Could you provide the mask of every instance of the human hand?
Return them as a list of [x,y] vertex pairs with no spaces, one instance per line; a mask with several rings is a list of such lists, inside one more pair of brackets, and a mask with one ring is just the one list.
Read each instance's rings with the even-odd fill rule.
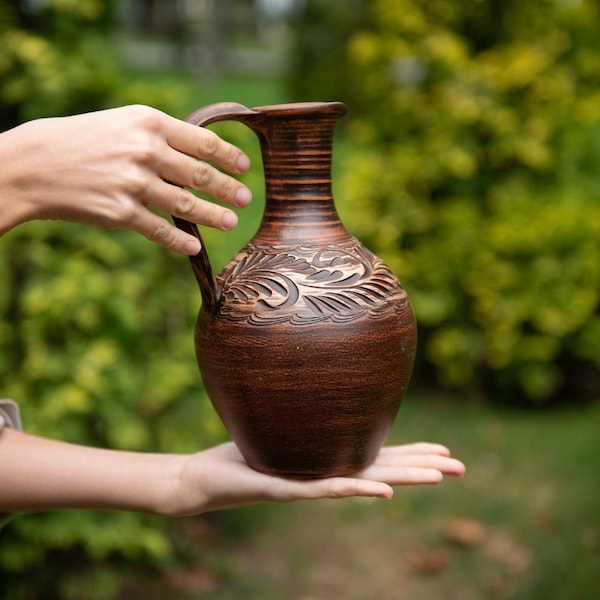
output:
[[250,191],[238,181],[216,169],[219,167],[233,174],[243,173],[251,162],[242,151],[218,137],[215,133],[177,119],[147,106],[130,106],[74,116],[32,121],[0,135],[0,156],[3,172],[0,183],[0,203],[0,234],[25,221],[35,219],[57,219],[112,229],[131,229],[166,247],[189,256],[200,251],[200,242],[148,208],[152,206],[165,212],[192,222],[225,230],[235,227],[238,217],[230,209],[197,197],[188,188],[205,193],[233,207],[245,207],[251,200]]
[[178,465],[169,487],[170,497],[164,513],[173,516],[185,516],[213,510],[237,507],[259,502],[289,502],[306,499],[341,498],[356,496],[391,498],[393,494],[392,486],[441,483],[445,475],[461,477],[465,474],[465,467],[463,463],[451,457],[450,452],[444,445],[426,443],[419,443],[382,448],[374,463],[363,471],[351,477],[339,477],[309,480],[297,480],[274,477],[254,470],[247,465],[235,444],[229,442],[187,457]]

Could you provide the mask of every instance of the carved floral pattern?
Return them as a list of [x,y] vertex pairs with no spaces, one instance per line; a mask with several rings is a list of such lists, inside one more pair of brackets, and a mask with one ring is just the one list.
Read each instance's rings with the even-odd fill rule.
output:
[[250,242],[221,274],[222,290],[219,316],[235,321],[244,321],[256,325],[269,325],[287,322],[296,325],[308,325],[323,321],[348,322],[362,317],[381,318],[392,312],[404,309],[408,302],[407,295],[392,271],[357,240],[342,246],[317,247],[304,245],[284,248],[256,246]]

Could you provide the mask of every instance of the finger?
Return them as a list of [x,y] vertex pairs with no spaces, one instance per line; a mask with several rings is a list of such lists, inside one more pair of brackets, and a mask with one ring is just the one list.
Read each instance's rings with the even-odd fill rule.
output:
[[373,467],[389,467],[393,468],[414,467],[426,469],[428,468],[438,470],[446,474],[463,476],[466,468],[462,462],[454,458],[429,454],[416,454],[414,455],[404,455],[393,457],[379,457],[369,469]]
[[450,451],[446,446],[436,443],[418,442],[416,443],[383,447],[380,452],[380,456],[385,455],[410,454],[436,454],[444,456],[450,456]]
[[410,478],[414,474],[411,470],[416,469],[423,471],[428,470],[438,472],[442,475],[447,475],[461,477],[465,474],[465,467],[463,463],[457,459],[435,455],[411,455],[413,456],[397,457],[393,460],[379,459],[372,465],[360,473],[358,476],[383,481],[392,484],[392,480],[398,483],[402,483],[404,475],[410,469]]
[[141,234],[149,240],[158,244],[166,248],[189,256],[197,254],[200,250],[200,242],[193,236],[184,232],[168,222],[167,220],[142,207],[141,206],[139,211],[132,219],[127,227]]
[[188,190],[161,180],[157,180],[145,191],[144,198],[146,202],[170,214],[194,223],[207,226],[226,231],[235,227],[238,222],[238,217],[233,211],[212,202],[200,198]]
[[413,466],[437,468],[448,466],[452,468],[462,463],[456,459],[448,456],[436,454],[418,453],[409,454],[401,453],[396,454],[386,453],[381,453],[374,462],[373,465],[404,466]]
[[250,161],[246,154],[238,148],[222,139],[215,133],[207,129],[170,117],[166,122],[165,136],[169,145],[173,148],[190,156],[206,160],[232,173],[242,173],[250,167]]
[[274,487],[271,494],[271,499],[280,502],[290,502],[298,500],[331,499],[338,499],[352,497],[367,497],[390,498],[394,495],[392,488],[384,482],[364,479],[340,477],[306,481],[285,480],[273,478]]
[[392,467],[386,466],[375,466],[370,468],[358,477],[364,477],[369,480],[374,480],[385,483],[390,486],[436,485],[442,482],[444,478],[444,473],[440,470],[432,468],[426,468],[415,466],[396,466]]
[[[217,199],[234,206],[243,207],[251,202],[251,193],[248,188],[235,179],[221,172],[204,161],[195,159],[180,153],[172,152],[165,155],[167,157],[162,164],[158,166],[158,172],[161,178],[182,186],[206,193]],[[168,211],[168,207],[161,207]]]

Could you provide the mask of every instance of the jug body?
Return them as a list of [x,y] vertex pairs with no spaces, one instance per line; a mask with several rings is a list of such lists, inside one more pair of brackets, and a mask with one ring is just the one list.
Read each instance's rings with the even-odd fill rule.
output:
[[416,346],[416,327],[408,296],[393,272],[344,228],[336,211],[331,184],[331,157],[335,122],[346,109],[341,103],[306,103],[250,109],[241,119],[256,132],[261,142],[265,177],[266,206],[262,222],[254,238],[236,255],[214,282],[202,283],[199,276],[206,278],[203,265],[194,265],[201,287],[217,289],[215,297],[205,291],[195,333],[195,347],[202,378],[213,405],[250,466],[258,470],[279,476],[303,478],[350,475],[371,465],[389,433],[410,380]]
[[327,247],[260,246],[251,242],[222,273],[222,302],[217,312],[201,311],[196,328],[196,352],[205,387],[214,406],[250,466],[267,473],[288,477],[311,478],[355,473],[372,463],[388,434],[408,385],[415,351],[414,319],[406,295],[389,269],[353,238]]

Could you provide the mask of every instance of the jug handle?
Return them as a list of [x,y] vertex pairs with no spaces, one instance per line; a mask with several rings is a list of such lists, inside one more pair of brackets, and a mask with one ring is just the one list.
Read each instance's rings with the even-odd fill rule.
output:
[[[220,298],[220,294],[207,251],[204,242],[196,224],[173,215],[173,221],[178,228],[194,236],[200,241],[201,249],[199,253],[190,257],[192,268],[201,292],[204,309],[213,312],[217,307]],[[220,102],[203,107],[195,111],[187,117],[185,121],[201,127],[220,121],[228,120],[244,122],[245,118],[259,114],[258,112],[238,103],[226,102]]]

